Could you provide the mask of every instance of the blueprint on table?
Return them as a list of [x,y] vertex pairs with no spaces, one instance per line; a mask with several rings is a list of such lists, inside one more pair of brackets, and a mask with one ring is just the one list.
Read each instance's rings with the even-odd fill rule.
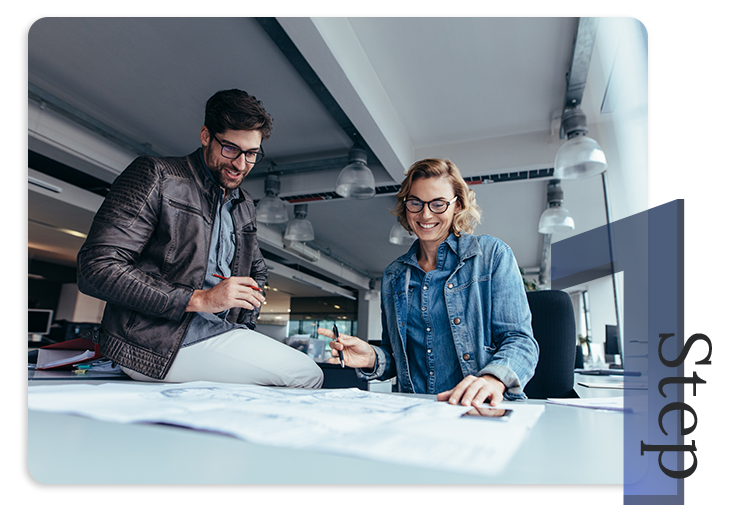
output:
[[49,385],[28,388],[29,410],[71,413],[96,419],[124,423],[163,423],[231,435],[250,442],[281,447],[301,448],[366,458],[381,461],[454,471],[489,474],[497,473],[507,464],[527,432],[543,412],[543,405],[510,405],[514,412],[508,421],[459,418],[469,409],[427,399],[349,389],[331,390],[284,389],[257,386],[208,382],[191,382],[179,384],[147,384],[113,383],[94,385]]

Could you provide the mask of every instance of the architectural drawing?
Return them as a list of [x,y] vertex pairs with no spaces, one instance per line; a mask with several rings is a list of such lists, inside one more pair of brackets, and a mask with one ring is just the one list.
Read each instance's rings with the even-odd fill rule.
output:
[[447,470],[494,473],[507,463],[522,439],[541,414],[543,406],[514,404],[510,420],[504,422],[488,419],[460,419],[470,408],[450,405],[430,399],[362,391],[357,389],[317,390],[275,388],[246,385],[200,382],[180,384],[110,384],[61,387],[42,386],[29,388],[29,409],[77,414],[97,419],[126,423],[159,423],[182,426],[202,431],[226,434],[254,443],[289,448],[304,448],[377,460]]

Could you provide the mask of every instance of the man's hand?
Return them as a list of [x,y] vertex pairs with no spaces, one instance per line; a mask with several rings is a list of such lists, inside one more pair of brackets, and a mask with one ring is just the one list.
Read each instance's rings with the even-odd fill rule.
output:
[[499,380],[493,376],[487,374],[480,377],[470,375],[465,378],[453,389],[437,394],[437,400],[442,401],[447,401],[451,404],[456,405],[460,404],[464,406],[476,406],[488,401],[495,407],[503,398],[503,394],[507,387]]
[[249,309],[261,306],[265,299],[261,292],[256,290],[258,286],[255,280],[250,277],[233,276],[220,282],[212,288],[205,290],[195,290],[186,308],[186,312],[195,312],[218,313],[235,307]]

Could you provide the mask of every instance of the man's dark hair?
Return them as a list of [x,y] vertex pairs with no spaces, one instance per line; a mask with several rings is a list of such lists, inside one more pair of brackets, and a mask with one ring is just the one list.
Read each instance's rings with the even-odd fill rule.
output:
[[206,103],[204,125],[214,134],[222,133],[227,130],[257,130],[261,131],[263,139],[268,139],[271,132],[273,119],[263,106],[261,101],[244,91],[235,89],[216,92]]

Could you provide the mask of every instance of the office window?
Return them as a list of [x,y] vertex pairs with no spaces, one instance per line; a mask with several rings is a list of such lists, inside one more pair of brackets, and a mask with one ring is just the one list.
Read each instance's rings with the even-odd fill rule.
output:
[[591,329],[590,313],[589,296],[588,291],[583,291],[581,295],[581,308],[582,306],[581,315],[580,332],[585,336],[587,336],[588,340],[592,342],[592,333]]
[[317,330],[320,327],[330,329],[336,324],[340,333],[356,335],[357,321],[345,319],[314,319],[307,317],[303,319],[295,319],[291,318],[288,322],[288,337],[296,335],[308,335],[312,338],[324,339],[328,342],[326,338],[318,335]]
[[[587,343],[592,343],[592,337],[590,313],[589,294],[587,290],[580,290],[569,293],[573,304],[576,328],[576,335],[587,338]],[[586,355],[590,354],[590,350],[588,349],[587,345],[583,344],[578,340],[579,344],[583,345],[583,354]]]
[[292,337],[303,336],[307,336],[315,341],[316,340],[323,342],[323,359],[328,359],[331,355],[331,348],[329,345],[330,339],[324,336],[319,335],[317,331],[319,327],[332,330],[335,323],[340,333],[350,335],[356,336],[357,332],[357,321],[348,319],[344,317],[337,319],[315,319],[309,316],[298,319],[289,319],[287,326],[287,334],[289,341]]

